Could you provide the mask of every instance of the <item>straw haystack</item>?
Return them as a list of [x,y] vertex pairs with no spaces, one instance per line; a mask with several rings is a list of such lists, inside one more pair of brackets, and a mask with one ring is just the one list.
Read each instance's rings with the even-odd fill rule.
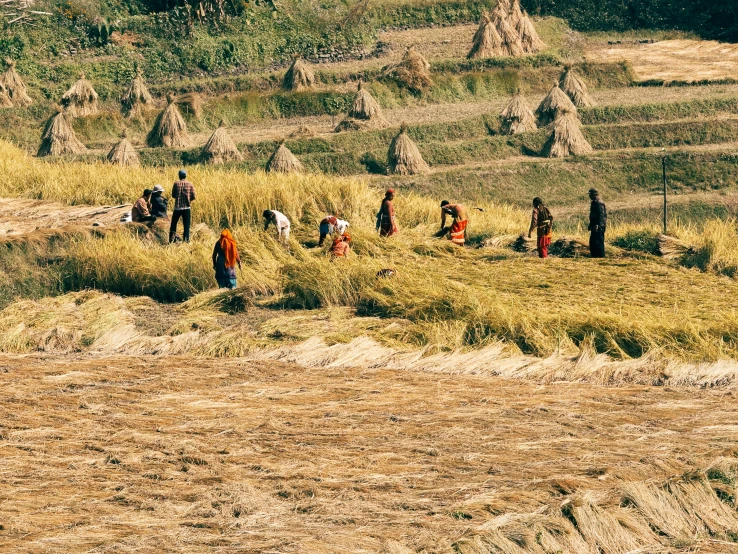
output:
[[525,53],[520,37],[515,29],[510,22],[508,18],[504,18],[496,21],[495,23],[502,42],[502,50],[505,55],[513,57],[523,56]]
[[130,142],[127,137],[127,133],[125,129],[121,135],[121,140],[112,148],[107,157],[108,161],[113,164],[121,166],[140,166],[140,159],[138,154]]
[[279,145],[266,164],[266,172],[274,172],[285,173],[300,172],[304,169],[302,164],[285,145],[283,140]]
[[152,129],[147,138],[147,144],[151,147],[161,147],[186,148],[190,144],[185,121],[177,108],[174,95],[169,94],[167,97],[168,104],[165,110],[158,116]]
[[571,155],[583,155],[592,152],[593,149],[584,136],[576,111],[567,110],[563,110],[557,117],[553,124],[552,134],[546,143],[543,150],[543,155],[550,158],[560,158],[567,157]]
[[697,249],[693,246],[676,238],[661,234],[658,237],[658,251],[659,255],[668,260],[680,260],[687,256],[695,253]]
[[565,70],[560,79],[560,88],[571,100],[574,105],[578,107],[589,107],[595,104],[588,92],[587,87],[583,80],[575,73],[571,65],[567,65]]
[[140,70],[137,70],[136,74],[125,93],[121,99],[122,111],[124,115],[129,117],[140,114],[144,111],[154,106],[154,101],[145,83]]
[[401,127],[400,132],[391,142],[388,152],[388,170],[390,174],[411,175],[429,172],[429,167],[423,159],[419,150],[415,144],[410,138],[407,133],[407,127],[404,122]]
[[26,87],[23,81],[15,69],[15,61],[6,58],[7,69],[0,77],[0,81],[5,87],[8,95],[13,105],[17,107],[29,107],[32,103],[32,99],[28,96]]
[[241,161],[243,158],[236,145],[228,133],[222,120],[219,125],[207,142],[203,148],[201,155],[202,161],[213,164],[219,164],[232,161]]
[[538,120],[539,126],[545,126],[554,121],[559,113],[564,110],[576,112],[576,108],[569,98],[559,87],[558,81],[556,82],[547,96],[543,100],[537,109],[535,113]]
[[515,135],[535,131],[537,127],[535,116],[525,99],[522,93],[518,91],[508,104],[501,114],[502,120],[501,133],[508,135]]
[[201,119],[203,114],[202,112],[203,100],[199,93],[188,93],[177,97],[176,102],[178,106],[186,113],[197,119]]
[[359,81],[358,91],[351,108],[348,113],[348,118],[339,123],[335,130],[337,132],[351,130],[359,130],[369,128],[379,128],[387,126],[388,122],[384,117],[380,106],[367,89]]
[[523,12],[522,16],[518,22],[516,28],[522,44],[525,53],[534,54],[542,51],[546,48],[546,44],[541,40],[532,21],[526,12]]
[[82,154],[86,151],[86,147],[77,139],[73,129],[64,112],[58,107],[56,112],[48,121],[44,130],[40,147],[37,154],[39,157],[50,156]]
[[98,113],[98,95],[94,89],[91,82],[86,79],[84,73],[81,73],[77,82],[62,96],[61,101],[62,106],[66,109],[67,113],[73,117],[82,117]]
[[427,61],[414,47],[410,47],[406,52],[401,62],[389,68],[385,73],[385,75],[395,80],[399,85],[404,87],[413,92],[420,93],[432,84],[430,69],[430,65]]
[[508,20],[511,26],[516,30],[519,23],[523,17],[523,14],[519,0],[513,0],[510,7],[509,11]]
[[14,106],[12,102],[5,86],[1,81],[0,83],[0,108],[9,108]]
[[495,25],[487,14],[483,14],[481,20],[480,25],[474,37],[472,48],[466,58],[490,58],[504,55],[502,44],[502,40]]
[[301,91],[312,87],[315,83],[315,77],[313,72],[309,65],[300,58],[295,58],[292,64],[284,76],[283,85],[283,89],[290,91]]

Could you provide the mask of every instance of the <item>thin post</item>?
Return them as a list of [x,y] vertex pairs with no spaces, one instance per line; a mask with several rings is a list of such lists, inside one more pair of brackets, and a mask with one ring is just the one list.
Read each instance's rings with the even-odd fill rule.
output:
[[663,182],[663,232],[666,236],[667,232],[667,182],[666,163],[667,161],[666,156],[662,156]]

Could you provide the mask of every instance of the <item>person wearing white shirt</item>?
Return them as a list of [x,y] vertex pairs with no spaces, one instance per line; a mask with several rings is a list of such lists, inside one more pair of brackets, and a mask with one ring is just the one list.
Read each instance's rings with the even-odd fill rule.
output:
[[264,230],[268,230],[270,224],[274,224],[277,231],[277,238],[282,242],[287,243],[289,239],[291,226],[289,219],[285,215],[278,211],[274,210],[265,210],[263,213],[263,217],[265,221]]

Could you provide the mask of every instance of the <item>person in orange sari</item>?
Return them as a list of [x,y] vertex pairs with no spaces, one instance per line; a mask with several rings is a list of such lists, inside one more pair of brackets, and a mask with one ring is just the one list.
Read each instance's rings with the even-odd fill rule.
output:
[[241,262],[236,242],[229,230],[226,229],[222,231],[220,238],[215,244],[212,256],[213,265],[216,275],[216,280],[220,288],[235,289],[237,285],[236,264],[241,270]]
[[396,223],[393,202],[395,190],[389,189],[386,193],[377,216],[377,228],[381,237],[388,237],[398,233],[398,227]]
[[[451,204],[448,200],[441,201],[441,236],[445,235],[447,231],[451,242],[460,246],[464,246],[467,236],[468,216],[466,208],[460,204]],[[453,217],[452,225],[447,230],[446,225],[447,216]]]
[[330,252],[332,258],[347,258],[350,252],[350,248],[349,243],[351,239],[347,232],[342,235],[334,240]]
[[533,210],[531,219],[531,223],[527,237],[531,239],[533,230],[537,229],[537,250],[539,257],[543,259],[548,257],[548,249],[551,243],[553,218],[552,214],[544,204],[542,198],[536,197],[533,201]]

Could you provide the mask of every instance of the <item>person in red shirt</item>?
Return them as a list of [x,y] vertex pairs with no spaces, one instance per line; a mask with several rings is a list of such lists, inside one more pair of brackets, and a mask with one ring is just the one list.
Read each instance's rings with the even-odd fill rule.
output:
[[331,248],[330,253],[333,258],[345,258],[349,256],[350,250],[349,241],[350,243],[350,236],[344,233],[343,235],[335,239]]
[[333,215],[329,215],[323,219],[320,223],[319,228],[319,233],[320,233],[318,246],[322,247],[324,243],[327,236],[334,233],[336,229],[338,223],[338,219]]
[[387,237],[394,235],[398,232],[398,227],[396,223],[393,202],[395,190],[389,189],[386,193],[377,216],[377,226],[380,236]]
[[533,201],[533,210],[531,219],[531,223],[528,234],[528,238],[531,238],[533,230],[537,230],[537,250],[540,258],[548,258],[548,249],[551,244],[553,217],[541,198],[537,197]]

